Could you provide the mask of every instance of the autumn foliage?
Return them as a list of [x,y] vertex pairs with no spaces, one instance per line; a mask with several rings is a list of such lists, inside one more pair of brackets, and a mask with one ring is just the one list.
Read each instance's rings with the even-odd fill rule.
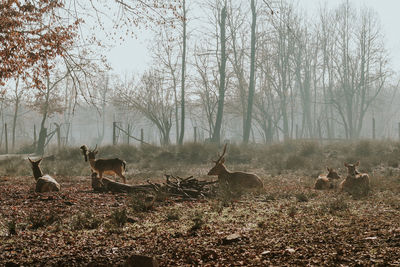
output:
[[36,87],[40,87],[41,83],[40,78],[41,74],[48,74],[54,63],[52,60],[58,56],[64,55],[66,49],[72,45],[75,34],[75,29],[80,20],[75,20],[71,23],[66,23],[61,14],[63,6],[62,1],[56,0],[24,1],[26,0],[5,0],[0,2],[0,83],[3,84],[7,79],[18,76],[22,78],[26,81],[31,81]]

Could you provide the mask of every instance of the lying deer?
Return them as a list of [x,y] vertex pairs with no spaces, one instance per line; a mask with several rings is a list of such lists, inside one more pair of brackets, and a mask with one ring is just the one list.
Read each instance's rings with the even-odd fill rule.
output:
[[58,182],[53,178],[49,175],[43,175],[40,166],[42,159],[36,160],[38,161],[33,161],[29,158],[27,159],[30,161],[33,173],[33,175],[36,181],[36,186],[35,191],[41,193],[45,192],[60,191],[60,186]]
[[96,154],[98,154],[97,145],[93,150],[89,150],[86,145],[80,147],[85,158],[86,163],[89,159],[89,161],[92,171],[98,173],[101,184],[102,182],[102,178],[103,174],[113,175],[115,180],[115,176],[117,175],[122,178],[124,183],[126,183],[126,179],[123,174],[126,170],[126,161],[117,158],[111,159],[95,159]]
[[225,160],[224,156],[226,151],[227,144],[225,144],[222,155],[220,156],[217,161],[214,161],[215,165],[208,173],[208,175],[217,175],[219,184],[227,184],[231,188],[237,190],[242,189],[249,190],[253,190],[261,192],[263,189],[263,183],[261,179],[255,174],[243,172],[232,172],[228,170],[224,164]]
[[345,191],[351,194],[363,195],[367,194],[370,188],[369,183],[369,175],[365,173],[361,173],[355,168],[359,166],[359,162],[358,160],[355,164],[351,164],[345,163],[344,164],[348,171],[347,177],[340,184],[340,190]]
[[340,179],[340,177],[337,173],[337,172],[332,169],[334,168],[331,168],[327,167],[328,174],[324,175],[324,174],[319,175],[319,176],[316,181],[314,187],[315,189],[320,190],[331,189],[335,187],[334,184],[334,180]]

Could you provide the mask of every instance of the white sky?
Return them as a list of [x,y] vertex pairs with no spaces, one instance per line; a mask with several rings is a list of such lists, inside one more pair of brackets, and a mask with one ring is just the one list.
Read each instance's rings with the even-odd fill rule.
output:
[[[395,71],[400,71],[400,0],[348,0],[356,8],[365,6],[371,8],[377,12],[382,27],[383,33],[385,37],[386,47],[389,52],[392,64]],[[143,72],[151,61],[151,55],[147,48],[151,33],[145,32],[137,32],[137,38],[131,38],[127,39],[121,44],[119,44],[108,52],[107,56],[115,73],[125,74],[129,74],[133,72]],[[328,3],[328,6],[334,8],[344,1],[342,0],[297,0],[298,6],[303,9],[307,10],[310,16],[314,12],[316,12],[321,4]]]

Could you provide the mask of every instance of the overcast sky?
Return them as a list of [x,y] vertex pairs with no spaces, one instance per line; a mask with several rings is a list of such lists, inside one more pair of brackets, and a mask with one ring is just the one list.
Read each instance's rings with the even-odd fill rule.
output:
[[[386,42],[386,47],[389,51],[393,66],[396,71],[400,71],[400,0],[348,0],[356,7],[360,7],[365,6],[371,8],[377,12],[379,17]],[[109,51],[108,56],[110,62],[115,72],[122,74],[128,74],[132,72],[143,72],[149,64],[151,60],[151,56],[147,48],[147,44],[151,36],[148,32],[137,32],[137,39],[132,38],[125,40],[122,44],[117,46]],[[333,8],[339,5],[344,0],[295,0],[300,8],[306,10],[309,15],[317,11],[320,5],[326,3]]]

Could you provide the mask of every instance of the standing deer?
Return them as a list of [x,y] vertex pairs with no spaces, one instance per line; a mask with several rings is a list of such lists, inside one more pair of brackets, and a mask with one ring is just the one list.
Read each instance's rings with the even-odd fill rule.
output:
[[60,186],[58,182],[53,178],[49,175],[43,175],[40,166],[42,159],[36,160],[38,161],[33,161],[29,158],[27,159],[30,161],[33,173],[33,175],[36,181],[36,186],[35,191],[41,193],[45,192],[60,191]]
[[369,180],[369,175],[365,173],[361,173],[355,168],[359,166],[359,162],[358,160],[355,164],[351,164],[345,163],[344,164],[348,171],[347,177],[340,184],[340,189],[349,193],[353,195],[366,195],[370,189]]
[[220,156],[217,161],[214,161],[215,165],[208,173],[208,175],[217,175],[219,184],[227,184],[231,188],[237,190],[243,189],[248,190],[253,190],[261,192],[263,189],[263,183],[261,179],[255,174],[243,172],[232,172],[228,170],[224,164],[225,160],[224,156],[226,151],[227,144],[225,144],[222,155]]
[[334,184],[334,180],[340,179],[340,177],[337,173],[337,172],[332,169],[334,168],[331,168],[327,167],[328,174],[324,175],[324,174],[319,175],[319,176],[316,181],[314,187],[315,189],[320,190],[331,189],[335,187]]
[[117,158],[111,159],[95,159],[95,155],[98,154],[97,145],[93,150],[89,150],[86,145],[82,145],[80,148],[82,152],[85,157],[85,161],[89,161],[92,171],[98,173],[101,184],[102,182],[102,178],[103,174],[113,175],[116,181],[116,175],[122,178],[124,183],[126,183],[126,179],[123,174],[126,170],[126,161]]

